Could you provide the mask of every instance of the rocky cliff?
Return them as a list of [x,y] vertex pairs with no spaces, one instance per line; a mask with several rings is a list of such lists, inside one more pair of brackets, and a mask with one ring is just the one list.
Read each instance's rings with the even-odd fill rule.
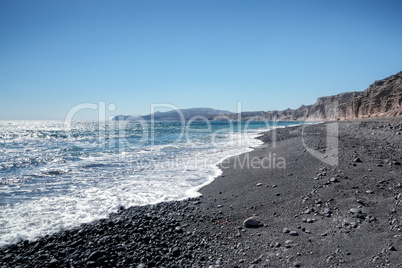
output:
[[[323,120],[327,121],[344,120],[366,118],[374,118],[402,116],[402,71],[396,74],[382,80],[375,82],[364,91],[360,92],[350,92],[342,93],[332,96],[320,97],[315,104],[307,106],[303,105],[297,109],[289,109],[281,111],[255,112],[245,112],[241,114],[241,119],[258,121],[265,120],[271,121],[275,120],[284,121],[319,121]],[[237,114],[226,115],[231,119],[235,120],[240,116]]]
[[364,91],[345,102],[339,105],[339,117],[341,120],[348,119],[375,117],[393,117],[402,115],[402,71],[385,79],[375,82]]

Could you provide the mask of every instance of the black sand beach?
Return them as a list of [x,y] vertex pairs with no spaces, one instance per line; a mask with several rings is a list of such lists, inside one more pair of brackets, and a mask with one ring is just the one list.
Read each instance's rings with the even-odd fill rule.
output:
[[[306,126],[302,131],[302,127],[291,127],[276,130],[276,146],[272,141],[272,133],[268,132],[261,137],[265,144],[249,153],[221,162],[223,174],[212,183],[201,189],[202,197],[188,200],[124,209],[106,219],[42,238],[36,241],[26,241],[0,249],[0,267],[218,267],[402,267],[402,121],[390,120],[329,123]],[[323,162],[337,155],[328,154],[327,136],[338,141],[339,164],[335,166]],[[261,223],[254,228],[244,228],[243,221],[254,215]],[[321,158],[314,157],[306,148],[310,148],[321,154]],[[328,127],[338,129],[339,133],[327,131]]]

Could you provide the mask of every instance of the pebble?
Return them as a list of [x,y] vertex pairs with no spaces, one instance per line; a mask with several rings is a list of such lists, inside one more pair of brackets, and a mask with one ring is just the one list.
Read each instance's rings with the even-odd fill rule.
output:
[[333,212],[332,211],[330,208],[325,208],[324,211],[323,210],[325,216],[330,217]]
[[366,193],[369,194],[373,194],[375,192],[371,190],[366,190]]
[[270,245],[271,249],[273,247],[279,247],[282,245],[278,242],[272,242]]
[[219,258],[216,262],[215,264],[219,266],[223,265],[223,262],[221,258]]
[[88,261],[95,261],[104,255],[104,253],[100,251],[95,251],[91,253],[88,258]]
[[358,213],[356,214],[362,214],[362,210],[359,208],[351,208],[350,211],[350,213],[354,214]]
[[244,220],[243,225],[246,228],[256,228],[261,227],[261,223],[259,219],[255,217],[251,217]]
[[179,257],[181,252],[180,248],[178,247],[174,247],[171,252],[173,257]]
[[285,228],[281,231],[284,233],[288,233],[291,231],[287,228]]
[[301,267],[301,263],[297,261],[295,262],[293,262],[293,267]]
[[288,233],[292,236],[298,236],[299,235],[297,231],[291,231]]
[[49,267],[58,267],[59,263],[59,261],[57,259],[53,258],[49,263]]
[[306,214],[310,214],[312,212],[310,208],[307,209],[303,212]]

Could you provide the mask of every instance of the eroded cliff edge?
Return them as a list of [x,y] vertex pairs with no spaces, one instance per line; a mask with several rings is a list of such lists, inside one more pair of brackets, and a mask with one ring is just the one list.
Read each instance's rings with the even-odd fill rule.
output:
[[[289,109],[281,111],[255,112],[244,112],[240,115],[242,120],[254,120],[258,121],[262,120],[299,121],[316,121],[323,120],[328,121],[357,119],[368,118],[378,118],[402,116],[402,71],[382,80],[376,81],[365,90],[360,92],[350,92],[342,93],[332,96],[320,97],[314,105],[303,105],[297,109]],[[240,117],[238,114],[231,114],[226,116],[235,120]],[[222,116],[213,118],[216,120],[221,120]]]

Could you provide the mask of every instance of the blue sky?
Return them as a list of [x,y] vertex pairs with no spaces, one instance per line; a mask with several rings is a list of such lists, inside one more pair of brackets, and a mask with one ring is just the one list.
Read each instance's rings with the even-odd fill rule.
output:
[[[107,116],[121,114],[149,114],[151,103],[169,103],[181,108],[206,107],[236,111],[239,100],[244,111],[279,110],[315,103],[317,97],[348,91],[362,91],[372,83],[402,70],[402,2],[397,0],[367,1],[283,1],[191,0],[177,1],[133,0],[129,1],[73,0],[42,1],[2,0],[0,4],[0,120],[63,120],[71,108],[82,103],[99,103],[114,104],[116,108],[113,112],[107,111]],[[76,114],[75,119],[97,120],[97,110],[82,110]]]

